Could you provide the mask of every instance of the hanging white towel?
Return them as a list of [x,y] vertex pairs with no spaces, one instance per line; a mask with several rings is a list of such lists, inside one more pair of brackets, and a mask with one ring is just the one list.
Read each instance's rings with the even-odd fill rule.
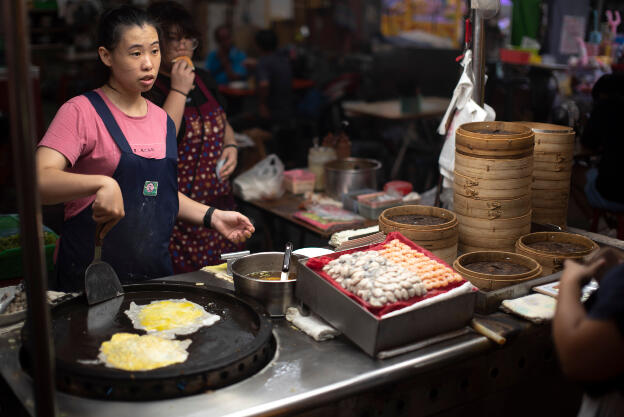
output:
[[[472,51],[467,50],[462,60],[461,64],[464,69],[459,81],[454,91],[453,96],[445,114],[438,128],[438,133],[446,137],[439,159],[440,172],[443,177],[443,188],[452,188],[454,175],[455,143],[455,132],[458,127],[465,123],[482,121],[493,121],[496,116],[495,111],[485,103],[483,108],[477,104],[472,98],[474,79],[472,68]],[[447,127],[450,118],[450,125]]]

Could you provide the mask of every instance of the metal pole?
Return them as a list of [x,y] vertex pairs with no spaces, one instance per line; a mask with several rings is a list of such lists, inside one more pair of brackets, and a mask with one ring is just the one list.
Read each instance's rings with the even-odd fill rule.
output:
[[484,21],[494,17],[500,11],[500,0],[471,0],[471,6],[473,26],[473,42],[472,55],[473,59],[472,64],[474,78],[473,99],[478,104],[483,107],[484,101],[485,69],[485,60]]
[[479,106],[483,107],[484,101],[485,68],[484,37],[484,20],[483,13],[478,9],[473,9],[473,51],[473,58],[472,62],[474,78],[473,99]]
[[26,326],[30,326],[28,340],[31,354],[34,381],[33,388],[35,403],[35,415],[40,416],[56,416],[53,351],[53,347],[50,334],[50,314],[46,296],[47,282],[40,205],[34,159],[35,131],[33,119],[35,113],[32,94],[33,89],[30,73],[30,55],[29,32],[26,17],[26,1],[20,0],[2,1],[4,22],[7,38],[8,88],[9,95],[11,135],[20,219],[23,268],[28,305]]

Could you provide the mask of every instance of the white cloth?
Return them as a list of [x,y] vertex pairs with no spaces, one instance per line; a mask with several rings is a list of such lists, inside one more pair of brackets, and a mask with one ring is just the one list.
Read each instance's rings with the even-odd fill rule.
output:
[[340,334],[340,332],[312,313],[307,316],[303,316],[296,307],[289,307],[286,312],[286,319],[299,329],[311,337],[316,341],[323,341],[331,339]]
[[[472,70],[472,51],[467,50],[461,63],[464,68],[459,81],[454,91],[453,96],[445,114],[438,128],[438,133],[447,136],[440,154],[439,161],[440,172],[443,177],[443,188],[452,188],[454,175],[455,143],[455,133],[457,128],[463,124],[471,122],[486,121],[491,121],[495,120],[496,114],[494,110],[485,103],[483,108],[476,103],[472,98],[473,87],[474,83],[474,76]],[[451,118],[451,120],[447,130],[447,124]]]
[[554,316],[556,305],[556,299],[547,295],[539,294],[533,294],[515,299],[502,301],[500,308],[504,311],[515,314],[525,319],[536,323],[540,323],[546,320],[551,320]]

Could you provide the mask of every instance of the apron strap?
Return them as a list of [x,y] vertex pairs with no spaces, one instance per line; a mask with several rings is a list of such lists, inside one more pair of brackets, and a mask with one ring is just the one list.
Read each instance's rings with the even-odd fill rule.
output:
[[[166,144],[166,156],[177,161],[178,153],[177,144],[176,129],[175,124],[171,117],[167,113],[167,121]],[[181,120],[184,121],[184,119]]]
[[205,97],[207,102],[211,103],[214,107],[218,108],[222,107],[214,97],[211,92],[202,80],[200,76],[196,74],[195,79],[195,81],[198,86]]
[[89,91],[84,94],[89,100],[104,123],[111,136],[122,152],[133,153],[124,135],[113,116],[110,110],[100,95],[94,91]]

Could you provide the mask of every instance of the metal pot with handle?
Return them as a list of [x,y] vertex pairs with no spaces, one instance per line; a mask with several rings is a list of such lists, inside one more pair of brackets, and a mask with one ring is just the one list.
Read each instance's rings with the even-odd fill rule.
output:
[[[300,255],[291,255],[289,275],[289,279],[280,281],[279,277],[283,266],[284,252],[261,252],[240,258],[232,263],[232,273],[236,293],[254,298],[265,307],[270,316],[277,317],[285,315],[286,309],[296,304],[295,297],[296,274],[299,260],[306,258]],[[277,273],[277,279],[256,278],[252,276],[260,272],[272,272]]]
[[347,158],[328,162],[325,166],[325,190],[328,195],[336,199],[341,200],[343,194],[360,189],[377,189],[378,179],[382,166],[381,162],[373,159],[357,158]]

